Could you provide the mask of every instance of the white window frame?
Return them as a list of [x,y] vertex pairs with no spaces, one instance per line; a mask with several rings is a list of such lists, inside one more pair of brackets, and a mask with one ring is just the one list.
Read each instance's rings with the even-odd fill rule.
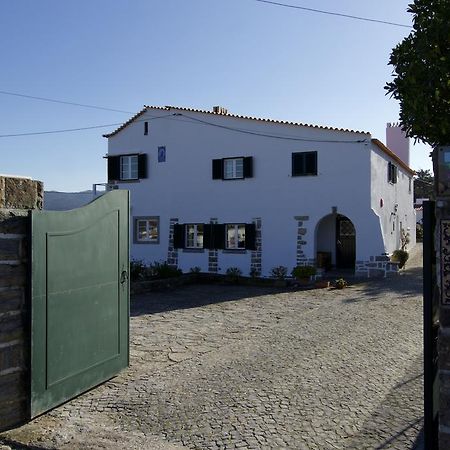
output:
[[[244,159],[243,157],[240,157],[236,158],[225,158],[223,161],[223,179],[227,180],[236,179],[243,179],[244,177]],[[231,165],[231,172],[230,176],[227,176],[227,165]],[[240,173],[238,173],[238,161],[240,161]]]
[[139,176],[139,164],[138,155],[121,155],[120,158],[120,180],[137,180]]
[[[239,223],[237,224],[225,224],[225,249],[230,250],[245,250],[246,246],[245,245],[245,224],[243,223]],[[239,247],[239,227],[243,227],[244,231],[244,238],[243,245]],[[228,233],[229,229],[234,229],[234,244],[231,244],[228,238],[229,234]]]
[[[204,247],[204,225],[202,224],[196,224],[192,223],[190,224],[186,224],[185,227],[185,248],[190,249],[203,249]],[[188,228],[190,227],[194,227],[194,230],[193,245],[189,245],[189,241],[188,237],[189,233]],[[201,244],[199,243],[199,239],[198,239],[201,234],[202,240]],[[203,229],[199,233],[199,227],[200,225]]]
[[[135,224],[134,243],[141,244],[159,244],[160,228],[160,221],[158,216],[153,216],[149,217],[134,217]],[[143,221],[145,224],[145,232],[147,237],[143,238],[140,238],[140,225]],[[151,236],[151,228],[156,227],[156,238]]]

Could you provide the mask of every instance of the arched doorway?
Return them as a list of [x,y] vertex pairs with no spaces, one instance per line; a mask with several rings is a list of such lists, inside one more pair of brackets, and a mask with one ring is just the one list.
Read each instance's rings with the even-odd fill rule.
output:
[[319,222],[316,229],[316,242],[317,262],[319,266],[329,270],[332,266],[340,269],[354,269],[356,257],[356,235],[355,228],[351,220],[342,214],[332,213],[322,218]]

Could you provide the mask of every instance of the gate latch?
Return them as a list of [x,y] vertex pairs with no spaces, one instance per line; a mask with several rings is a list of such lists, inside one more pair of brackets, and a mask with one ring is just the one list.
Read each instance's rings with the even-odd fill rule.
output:
[[127,280],[128,279],[128,275],[127,271],[123,270],[121,274],[120,281],[121,284],[124,284]]

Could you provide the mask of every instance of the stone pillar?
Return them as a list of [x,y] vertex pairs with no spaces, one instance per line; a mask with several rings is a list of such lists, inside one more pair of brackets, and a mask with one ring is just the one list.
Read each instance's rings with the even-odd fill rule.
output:
[[[208,272],[215,273],[219,272],[218,271],[218,253],[219,253],[217,249],[209,249],[208,252]],[[218,223],[218,219],[216,218],[211,218],[210,220],[210,224],[216,224]]]
[[0,176],[0,431],[5,430],[23,422],[29,418],[30,389],[29,384],[29,365],[30,333],[29,320],[30,314],[29,301],[29,268],[30,224],[29,209],[42,209],[43,201],[43,186],[41,182],[23,178]]
[[256,234],[255,238],[256,244],[256,250],[251,252],[251,265],[250,274],[253,274],[253,276],[261,276],[262,268],[262,231],[261,233],[262,223],[261,218],[256,218],[251,221],[255,224],[255,228]]
[[167,262],[169,266],[176,268],[178,267],[178,249],[174,248],[174,225],[178,223],[178,218],[170,218],[169,233],[168,253],[168,257]]
[[297,222],[297,243],[296,262],[297,266],[314,265],[316,260],[313,258],[307,259],[303,251],[303,247],[307,244],[306,237],[307,229],[304,223],[309,220],[309,216],[295,216],[294,218]]

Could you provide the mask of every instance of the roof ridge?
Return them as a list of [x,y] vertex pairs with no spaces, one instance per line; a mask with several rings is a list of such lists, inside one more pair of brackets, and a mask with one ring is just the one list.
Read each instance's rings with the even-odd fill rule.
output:
[[338,131],[359,134],[366,134],[370,135],[370,133],[365,131],[361,131],[344,128],[316,125],[299,122],[288,121],[284,120],[266,118],[262,118],[251,116],[241,115],[221,112],[217,112],[193,108],[170,106],[172,105],[160,106],[144,105],[144,107],[127,121],[122,124],[115,130],[110,133],[105,134],[102,136],[108,138],[115,135],[137,119],[149,109],[153,109],[169,111],[173,109],[176,110],[200,113],[217,116],[220,116],[265,122],[277,124],[299,126],[326,130],[331,131]]

